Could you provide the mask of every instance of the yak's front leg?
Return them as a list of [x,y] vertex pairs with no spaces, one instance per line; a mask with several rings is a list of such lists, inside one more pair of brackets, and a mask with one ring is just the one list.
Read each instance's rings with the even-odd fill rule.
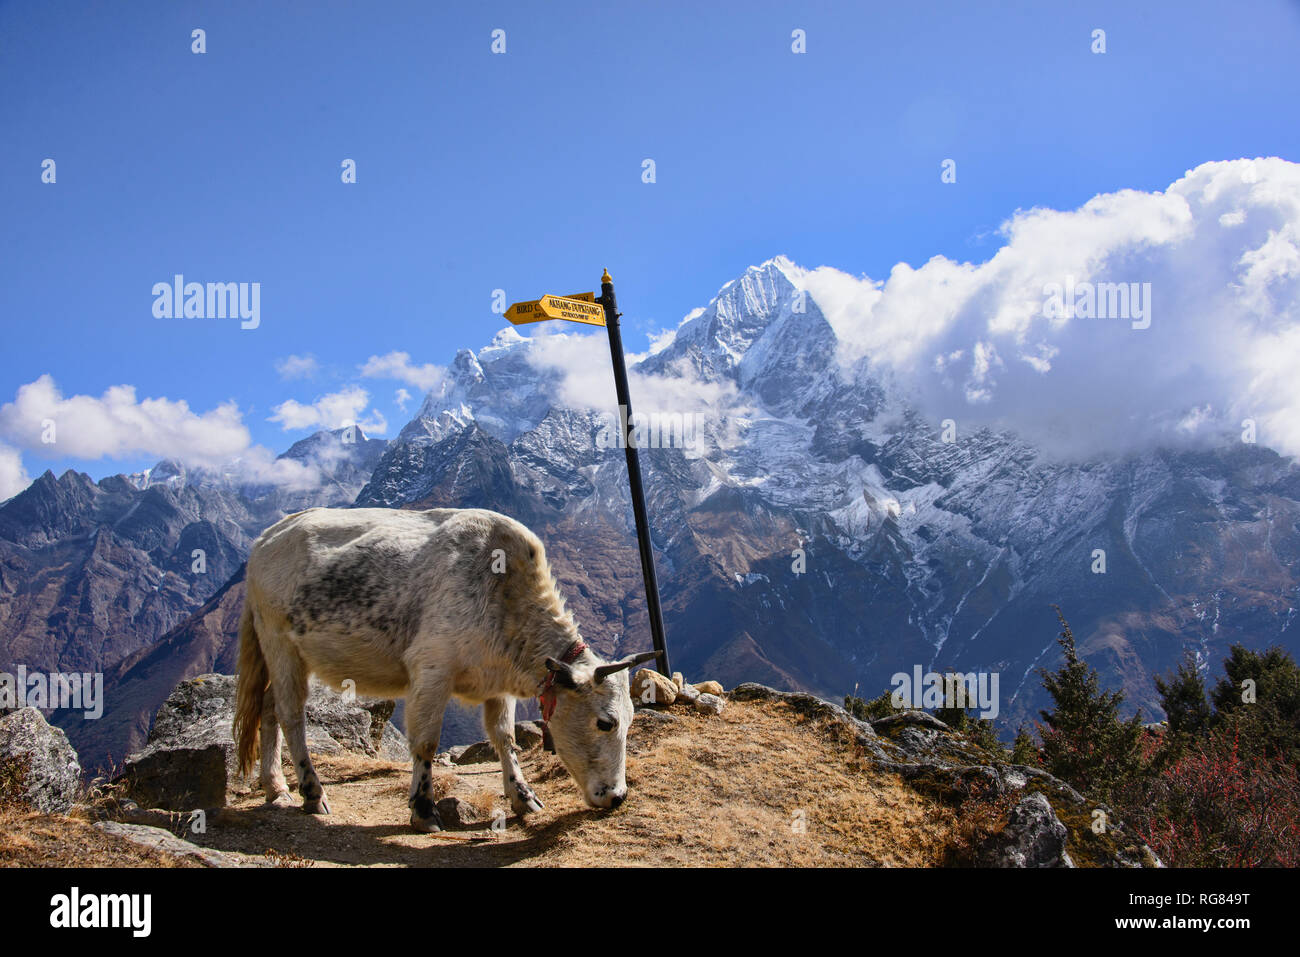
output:
[[524,779],[516,754],[517,750],[514,731],[515,698],[508,696],[487,699],[484,703],[484,722],[489,739],[501,760],[504,792],[517,816],[522,817],[528,813],[540,811],[544,805]]
[[432,763],[436,755],[444,713],[451,695],[451,685],[440,669],[427,668],[420,671],[413,679],[407,702],[406,722],[413,767],[409,806],[411,810],[410,822],[412,827],[424,833],[442,830],[442,823],[432,798]]

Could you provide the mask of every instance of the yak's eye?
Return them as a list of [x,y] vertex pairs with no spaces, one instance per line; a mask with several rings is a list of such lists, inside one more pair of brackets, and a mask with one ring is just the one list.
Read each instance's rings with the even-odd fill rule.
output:
[[597,720],[597,727],[600,731],[605,732],[612,731],[615,726],[615,722],[605,718],[601,718]]

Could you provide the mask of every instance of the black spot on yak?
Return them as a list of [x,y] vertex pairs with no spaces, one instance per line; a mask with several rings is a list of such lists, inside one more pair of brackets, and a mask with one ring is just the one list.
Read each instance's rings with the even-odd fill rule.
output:
[[365,627],[398,640],[409,638],[418,625],[422,608],[418,596],[405,587],[409,568],[409,558],[397,550],[374,545],[360,545],[347,549],[315,578],[298,589],[291,603],[294,610],[290,621],[296,633],[303,634],[308,628],[336,627],[354,631]]
[[420,795],[412,799],[411,803],[411,807],[417,817],[422,820],[427,820],[431,818],[435,818],[437,813],[434,805],[432,801],[428,796]]

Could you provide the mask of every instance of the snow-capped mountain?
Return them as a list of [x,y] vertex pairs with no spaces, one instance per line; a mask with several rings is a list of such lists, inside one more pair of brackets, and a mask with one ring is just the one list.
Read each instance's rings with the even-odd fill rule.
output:
[[[1043,703],[1035,669],[1056,666],[1057,603],[1104,682],[1153,715],[1152,674],[1170,671],[1186,649],[1210,666],[1235,642],[1300,650],[1295,616],[1300,529],[1300,468],[1266,448],[1245,444],[1205,451],[1153,449],[1144,454],[1068,464],[1049,458],[1014,435],[983,430],[946,437],[869,358],[841,365],[834,329],[793,263],[779,258],[747,270],[631,369],[637,414],[677,416],[682,438],[641,452],[673,667],[689,675],[809,689],[828,696],[885,691],[893,674],[915,668],[998,673],[1002,727],[1010,731]],[[649,635],[623,452],[608,441],[614,411],[611,373],[606,407],[573,401],[553,345],[506,328],[478,352],[464,349],[395,440],[338,448],[340,437],[323,434],[301,442],[285,455],[332,462],[332,477],[309,489],[247,488],[167,462],[131,478],[43,477],[0,509],[0,626],[15,661],[79,666],[119,661],[110,678],[129,712],[73,735],[112,751],[131,741],[174,680],[230,663],[242,584],[238,572],[252,536],[284,512],[314,504],[401,507],[489,507],[517,516],[538,531],[586,639],[606,655],[649,647]],[[197,584],[185,576],[192,540],[219,534],[220,572]],[[92,608],[117,608],[102,626]],[[123,602],[95,599],[122,590]]]
[[69,471],[58,478],[48,471],[0,507],[0,671],[20,662],[34,670],[100,670],[162,636],[202,605],[239,570],[256,535],[279,517],[309,505],[349,505],[388,445],[355,429],[319,433],[295,444],[280,457],[303,466],[294,472],[311,478],[291,487],[246,482],[235,467],[225,472],[186,468],[181,462],[163,461],[145,472],[93,481],[86,475]]
[[[845,369],[836,359],[836,334],[790,261],[778,258],[746,271],[678,329],[670,344],[636,364],[641,383],[664,382],[652,395],[680,395],[680,408],[655,408],[633,393],[636,411],[693,412],[691,396],[725,397],[707,410],[696,449],[646,448],[642,454],[675,666],[732,680],[767,679],[837,695],[858,686],[874,693],[914,666],[1000,673],[1004,719],[1029,715],[1041,691],[1033,669],[1054,664],[1056,624],[1051,605],[1060,603],[1094,664],[1149,712],[1154,704],[1151,675],[1171,668],[1186,648],[1210,663],[1233,641],[1292,643],[1300,472],[1268,449],[1245,445],[1202,452],[1155,449],[1145,455],[1070,465],[1052,461],[1015,436],[983,430],[950,441],[866,361]],[[599,645],[610,651],[647,641],[622,453],[597,443],[606,410],[558,407],[555,369],[532,357],[535,342],[507,329],[480,353],[460,352],[445,390],[431,395],[380,461],[358,505],[490,505],[538,524]],[[1105,573],[1094,572],[1096,550],[1105,551]]]

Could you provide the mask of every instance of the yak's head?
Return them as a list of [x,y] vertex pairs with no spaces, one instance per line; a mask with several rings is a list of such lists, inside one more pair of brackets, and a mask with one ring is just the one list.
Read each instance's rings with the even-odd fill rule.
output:
[[556,752],[579,786],[587,803],[593,808],[616,808],[626,797],[626,739],[634,711],[629,689],[628,669],[657,656],[653,651],[605,664],[590,654],[571,665],[552,658],[546,660],[556,691],[556,706],[548,725]]

